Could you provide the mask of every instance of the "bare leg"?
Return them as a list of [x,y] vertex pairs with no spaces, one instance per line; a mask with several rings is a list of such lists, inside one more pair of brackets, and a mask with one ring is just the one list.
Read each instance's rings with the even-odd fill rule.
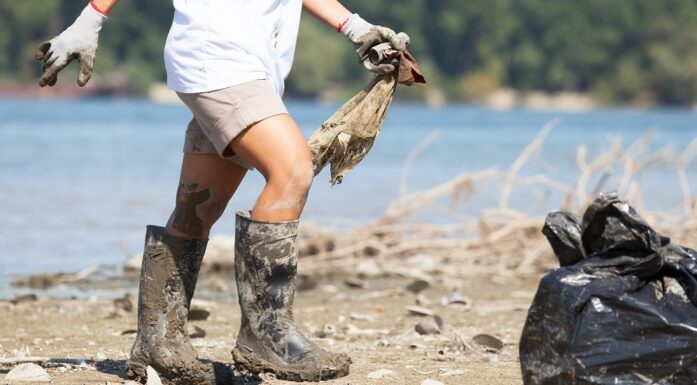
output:
[[229,200],[240,184],[246,173],[246,169],[217,155],[207,154],[193,154],[185,153],[183,159],[179,184],[176,199],[176,205],[167,224],[167,233],[174,236],[192,239],[203,239],[208,237],[211,228],[223,213]]
[[232,150],[244,160],[260,171],[266,180],[266,184],[252,211],[252,219],[267,221],[286,221],[298,219],[304,207],[313,178],[312,161],[311,154],[304,138],[298,126],[288,114],[282,114],[273,116],[253,125],[232,141],[231,146]]

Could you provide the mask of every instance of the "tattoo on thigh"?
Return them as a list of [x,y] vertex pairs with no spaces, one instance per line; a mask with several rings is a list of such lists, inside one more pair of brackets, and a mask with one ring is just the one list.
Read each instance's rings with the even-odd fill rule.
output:
[[210,188],[206,188],[198,191],[198,183],[193,183],[189,184],[183,183],[178,187],[176,202],[176,206],[174,216],[172,223],[173,228],[183,233],[193,237],[198,237],[203,236],[204,232],[203,227],[203,221],[197,212],[198,206],[205,203],[210,200],[212,196]]

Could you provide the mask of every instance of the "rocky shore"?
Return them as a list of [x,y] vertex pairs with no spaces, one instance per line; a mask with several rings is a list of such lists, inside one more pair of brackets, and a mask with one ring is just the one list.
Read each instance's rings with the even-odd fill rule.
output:
[[[521,385],[517,354],[519,335],[539,277],[481,276],[456,282],[441,279],[425,280],[392,276],[365,278],[358,275],[342,275],[325,278],[304,286],[297,296],[295,316],[303,330],[324,347],[349,354],[354,360],[350,376],[328,384],[436,384]],[[115,300],[79,300],[42,298],[41,292],[0,302],[3,321],[0,325],[0,384],[25,384],[14,377],[24,371],[35,376],[29,383],[50,379],[52,384],[126,384],[125,364],[134,336],[136,324],[134,296],[123,290],[124,296]],[[234,287],[219,287],[217,294],[203,289],[194,301],[190,334],[201,358],[229,363],[239,322],[239,314]],[[239,375],[239,384],[284,384],[270,377],[255,378]],[[226,282],[228,278],[210,273],[203,279],[203,287],[210,287],[210,282]],[[20,371],[16,369],[27,362],[38,366],[25,365]]]

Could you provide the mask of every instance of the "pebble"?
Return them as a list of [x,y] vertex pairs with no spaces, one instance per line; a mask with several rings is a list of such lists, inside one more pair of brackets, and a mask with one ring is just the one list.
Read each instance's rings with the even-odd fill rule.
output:
[[344,280],[344,283],[347,287],[360,289],[365,288],[365,282],[362,280],[355,278],[348,278]]
[[451,305],[459,305],[469,309],[471,305],[472,301],[468,298],[463,295],[460,291],[455,290],[442,297],[441,300],[442,305],[446,306]]
[[193,339],[198,338],[202,338],[206,336],[206,331],[203,329],[197,326],[192,325],[188,325],[188,333],[190,338]]
[[207,310],[199,307],[195,307],[190,310],[188,316],[188,320],[192,320],[201,321],[206,320],[210,315],[210,311]]
[[50,382],[51,379],[47,372],[40,366],[36,364],[32,363],[24,363],[26,364],[21,364],[12,369],[5,377],[5,380],[9,381],[24,382]]
[[446,377],[455,376],[459,376],[464,374],[464,370],[458,369],[441,369],[440,371],[440,375]]
[[484,347],[486,351],[490,352],[497,353],[502,349],[504,345],[502,341],[490,335],[486,334],[480,334],[472,338],[472,342],[480,346]]
[[419,293],[430,286],[429,282],[425,280],[421,279],[417,279],[406,286],[406,289],[411,292],[415,294]]
[[418,334],[422,335],[426,335],[439,334],[442,330],[443,326],[443,322],[440,316],[435,315],[435,316],[429,318],[415,325],[415,330]]
[[323,329],[316,334],[320,338],[327,338],[336,334],[337,333],[337,329],[335,325],[331,324],[326,324],[321,328]]
[[163,385],[161,380],[158,374],[155,369],[154,369],[150,366],[148,366],[146,370],[147,376],[147,378],[146,385]]
[[350,313],[349,317],[353,320],[364,321],[370,322],[374,322],[375,318],[373,316],[365,314],[354,313]]
[[27,295],[22,295],[18,296],[11,300],[9,302],[15,305],[22,303],[35,301],[38,299],[36,295],[37,294],[25,294]]
[[441,382],[436,380],[428,379],[421,382],[421,385],[445,385]]
[[416,300],[416,304],[420,306],[427,306],[432,304],[432,301],[426,297],[426,296],[421,293],[417,295]]
[[380,334],[385,335],[389,334],[389,329],[362,329],[352,324],[347,324],[341,329],[348,335],[354,335],[371,336]]
[[418,306],[409,306],[406,308],[409,313],[413,315],[424,316],[434,316],[435,314],[433,311],[427,308],[422,307]]
[[381,369],[368,373],[367,378],[370,379],[380,379],[386,376],[388,376],[393,374],[395,373],[391,370],[387,369]]

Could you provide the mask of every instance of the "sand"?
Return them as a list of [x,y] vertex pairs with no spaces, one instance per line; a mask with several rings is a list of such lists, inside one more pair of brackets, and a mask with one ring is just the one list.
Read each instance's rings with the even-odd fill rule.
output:
[[[346,277],[319,283],[314,289],[298,292],[295,310],[296,320],[304,331],[326,348],[350,354],[354,362],[349,377],[326,382],[332,384],[420,384],[429,378],[446,384],[507,385],[522,384],[517,354],[520,332],[539,277],[490,277],[478,276],[458,283],[460,293],[468,299],[469,305],[443,305],[440,300],[452,290],[441,283],[433,283],[419,294],[419,304],[443,318],[444,327],[440,334],[418,335],[413,326],[429,318],[410,314],[405,308],[417,305],[417,295],[404,288],[413,281],[393,277],[357,281],[359,289],[345,284]],[[121,384],[125,382],[125,364],[134,336],[136,317],[133,309],[129,312],[116,307],[113,300],[75,300],[42,298],[38,291],[39,299],[14,305],[7,301],[0,301],[0,311],[3,315],[0,325],[0,357],[11,358],[26,355],[50,358],[49,362],[40,363],[51,376],[52,384]],[[192,339],[200,357],[229,363],[240,316],[231,290],[228,301],[197,301],[194,305],[211,311],[208,320],[189,322],[205,330],[206,337]],[[472,338],[480,334],[489,334],[504,342],[503,350],[495,352],[473,342]],[[5,375],[14,365],[0,365],[0,384],[6,384]],[[264,375],[261,384],[286,384]],[[374,371],[392,371],[381,378]],[[218,293],[216,297],[226,297],[225,293]]]

